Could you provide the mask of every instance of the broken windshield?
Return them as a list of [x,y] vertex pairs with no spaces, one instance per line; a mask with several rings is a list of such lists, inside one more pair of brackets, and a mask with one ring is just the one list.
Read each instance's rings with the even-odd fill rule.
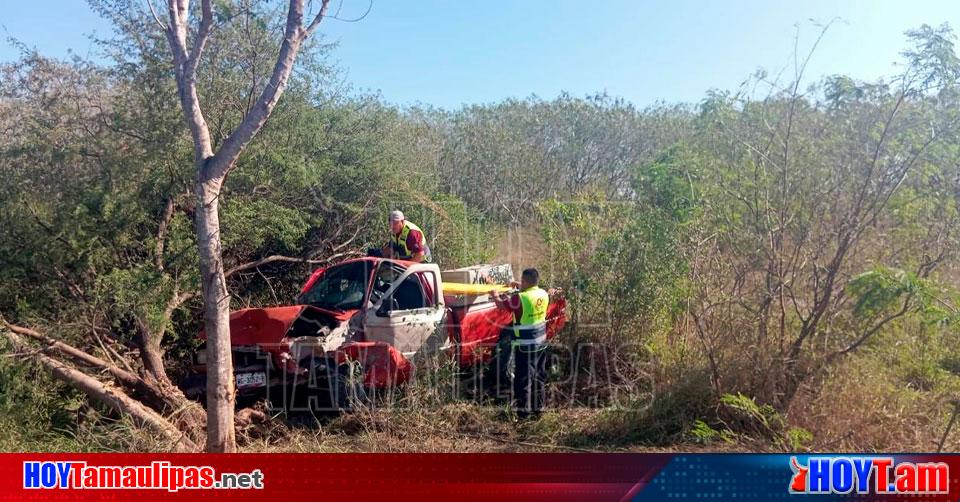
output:
[[324,273],[308,291],[299,297],[298,303],[311,305],[316,307],[341,310],[361,309],[370,274],[370,267],[368,261],[358,261],[329,268]]

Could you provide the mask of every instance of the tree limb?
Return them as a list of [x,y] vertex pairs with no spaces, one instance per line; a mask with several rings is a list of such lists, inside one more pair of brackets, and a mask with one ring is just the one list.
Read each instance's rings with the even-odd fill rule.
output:
[[[304,38],[309,37],[319,24],[324,18],[326,14],[329,4],[329,0],[323,0],[320,9],[318,13],[312,21],[307,27],[304,31]],[[365,17],[366,13],[362,16]],[[369,7],[367,12],[369,12]],[[372,1],[371,4],[372,7]]]
[[338,258],[349,255],[354,253],[347,252],[336,254],[324,259],[314,259],[294,257],[279,255],[272,255],[258,260],[233,267],[225,272],[225,277],[229,277],[239,272],[255,268],[269,263],[278,262],[284,262],[310,264],[322,264],[329,263]]
[[901,308],[895,312],[890,314],[879,321],[873,326],[867,330],[851,344],[844,348],[831,354],[825,359],[828,364],[839,357],[854,351],[882,328],[892,321],[903,316],[909,311],[913,297],[913,295],[909,295],[905,298]]
[[167,200],[159,223],[156,237],[155,256],[155,264],[158,271],[164,272],[164,256],[163,258],[166,237],[168,228],[174,213],[174,202],[175,196],[170,196]]
[[46,345],[46,350],[52,350],[60,352],[83,363],[107,372],[121,384],[130,388],[138,388],[143,384],[142,380],[136,375],[109,363],[99,358],[65,343],[55,340],[32,329],[25,327],[11,324],[5,320],[0,320],[3,326],[13,333],[29,337]]
[[[160,411],[180,409],[187,403],[184,397],[174,389],[159,387],[149,383],[135,374],[70,345],[53,339],[30,328],[11,324],[0,317],[0,324],[15,336],[22,335],[35,340],[45,345],[44,352],[55,351],[63,354],[77,361],[109,374],[121,385],[133,392],[143,397],[150,406]],[[181,424],[185,430],[202,427],[204,423],[204,415],[198,407],[183,415]]]
[[[176,451],[185,452],[193,452],[198,450],[197,445],[184,433],[179,430],[171,423],[159,414],[121,392],[113,389],[96,379],[49,356],[41,353],[36,353],[32,356],[50,371],[56,378],[73,386],[92,399],[105,405],[118,413],[129,415],[139,425],[147,427],[173,443]],[[22,339],[11,330],[7,334],[15,346],[23,346]]]
[[145,0],[150,10],[153,17],[157,24],[161,29],[165,31],[167,30],[167,26],[160,20],[158,15],[152,4],[152,0]]
[[170,23],[165,33],[174,56],[174,65],[180,101],[193,139],[195,150],[195,160],[207,159],[212,156],[211,145],[208,126],[202,112],[196,87],[196,71],[202,51],[212,27],[212,8],[209,0],[203,0],[202,8],[203,16],[193,48],[189,53],[187,49],[187,35],[189,8],[189,0],[168,0]]
[[277,103],[287,84],[295,62],[296,57],[302,43],[323,18],[331,0],[322,0],[321,10],[305,30],[302,25],[303,13],[303,0],[290,0],[284,37],[277,60],[270,78],[253,107],[240,124],[225,140],[216,154],[210,167],[210,171],[202,179],[221,179],[226,175],[249,142],[261,129]]

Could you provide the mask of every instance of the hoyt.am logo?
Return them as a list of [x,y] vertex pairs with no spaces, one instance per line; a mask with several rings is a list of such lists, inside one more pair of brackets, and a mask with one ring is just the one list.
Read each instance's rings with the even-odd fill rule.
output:
[[803,494],[947,494],[949,487],[949,466],[942,462],[917,463],[913,462],[895,462],[894,457],[820,457],[814,456],[808,457],[804,466],[794,456],[789,460],[793,474],[789,487],[790,493]]

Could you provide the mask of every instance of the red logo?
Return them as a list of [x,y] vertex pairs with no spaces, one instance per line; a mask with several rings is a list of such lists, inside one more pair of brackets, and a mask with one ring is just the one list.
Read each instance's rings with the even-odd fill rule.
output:
[[791,457],[791,468],[795,471],[790,486],[790,490],[796,492],[805,492],[807,487],[806,480],[808,471],[808,467],[801,467],[798,463],[796,457]]

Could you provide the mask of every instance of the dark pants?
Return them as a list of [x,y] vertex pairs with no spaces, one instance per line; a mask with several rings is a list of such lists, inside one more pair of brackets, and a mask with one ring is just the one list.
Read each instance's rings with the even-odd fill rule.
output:
[[[497,345],[494,359],[486,378],[490,379],[487,384],[495,394],[512,387],[512,402],[514,410],[521,419],[533,415],[539,415],[545,402],[546,358],[546,344],[524,345],[513,345],[513,329],[509,328],[503,331]],[[512,386],[507,370],[512,358],[514,372]]]
[[513,386],[514,408],[519,418],[539,415],[543,407],[545,399],[545,384],[546,376],[545,372],[546,352],[544,344],[514,346],[514,368],[515,372]]

